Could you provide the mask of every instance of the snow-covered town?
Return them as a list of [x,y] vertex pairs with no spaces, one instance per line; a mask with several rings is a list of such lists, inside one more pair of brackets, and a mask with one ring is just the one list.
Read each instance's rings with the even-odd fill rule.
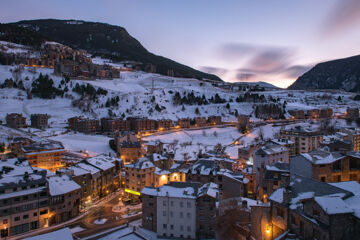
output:
[[[360,95],[353,77],[345,77],[342,87],[322,87],[320,83],[306,87],[298,87],[309,79],[331,75],[325,80],[334,82],[338,77],[334,66],[322,66],[318,73],[306,72],[286,89],[269,81],[224,81],[212,73],[205,73],[148,52],[121,27],[97,22],[70,20],[42,19],[0,24],[0,239],[52,240],[96,240],[216,239],[289,240],[311,239],[331,240],[360,239]],[[345,73],[339,73],[343,79],[353,66],[344,59]]]

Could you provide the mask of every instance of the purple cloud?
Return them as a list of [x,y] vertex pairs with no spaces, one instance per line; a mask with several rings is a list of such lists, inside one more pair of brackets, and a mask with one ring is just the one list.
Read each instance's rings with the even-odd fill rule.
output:
[[230,70],[223,68],[215,67],[207,66],[203,66],[199,68],[202,71],[210,74],[221,75],[222,75],[228,72]]
[[349,28],[353,25],[360,21],[360,0],[338,0],[333,9],[328,16],[323,26],[323,33],[325,36],[332,35],[339,33]]

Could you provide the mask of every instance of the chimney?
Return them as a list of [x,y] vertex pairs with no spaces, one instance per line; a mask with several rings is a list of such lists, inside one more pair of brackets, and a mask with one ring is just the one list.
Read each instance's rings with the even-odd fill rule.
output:
[[242,206],[243,208],[247,208],[247,201],[245,200],[242,201]]

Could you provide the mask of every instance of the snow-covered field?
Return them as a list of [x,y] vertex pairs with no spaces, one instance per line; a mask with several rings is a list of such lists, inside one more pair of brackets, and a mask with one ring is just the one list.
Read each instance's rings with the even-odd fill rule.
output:
[[68,134],[60,135],[55,137],[51,137],[50,139],[62,142],[65,148],[68,150],[75,152],[83,152],[87,151],[90,156],[93,156],[98,155],[103,153],[107,154],[110,153],[114,153],[114,151],[110,148],[109,143],[110,138],[105,136],[99,135],[88,135],[80,133],[66,133]]

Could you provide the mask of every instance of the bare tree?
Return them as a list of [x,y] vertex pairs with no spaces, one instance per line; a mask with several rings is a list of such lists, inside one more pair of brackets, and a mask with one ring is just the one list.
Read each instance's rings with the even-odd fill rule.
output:
[[23,71],[23,67],[21,66],[20,66],[16,68],[12,71],[12,74],[13,78],[16,83],[20,83],[19,82],[21,79]]

